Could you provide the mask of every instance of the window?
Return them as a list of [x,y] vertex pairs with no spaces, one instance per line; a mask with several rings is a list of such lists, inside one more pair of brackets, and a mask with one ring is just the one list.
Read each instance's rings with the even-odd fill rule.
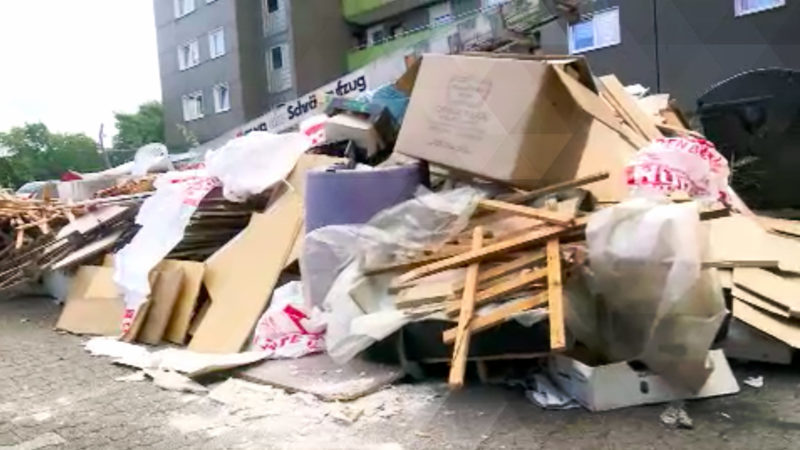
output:
[[219,113],[224,112],[230,110],[230,98],[229,83],[221,83],[214,86],[213,92],[214,96],[214,101],[215,113]]
[[211,59],[217,58],[224,55],[226,52],[225,45],[224,28],[220,28],[209,33],[208,37],[209,41],[209,54]]
[[199,45],[197,40],[193,40],[183,45],[178,48],[178,60],[179,70],[183,71],[198,65],[200,60],[199,53]]
[[617,45],[621,43],[620,25],[619,16],[619,8],[614,8],[603,11],[596,12],[591,19],[570,25],[568,30],[569,48],[571,54],[584,52]]
[[786,5],[786,0],[734,0],[735,14],[738,17],[784,6]]
[[274,93],[282,92],[292,87],[293,81],[292,65],[290,60],[291,56],[288,44],[281,44],[268,49],[266,55],[268,70],[268,86],[269,92]]
[[277,46],[270,49],[271,59],[271,70],[275,71],[282,69],[284,64],[283,55],[283,49],[281,46]]
[[193,93],[185,95],[182,98],[183,112],[184,120],[189,121],[198,119],[204,117],[203,108],[203,95],[202,91],[197,91]]
[[279,5],[278,0],[266,0],[267,6],[267,11],[268,13],[272,13],[276,12],[279,8]]
[[173,0],[174,7],[175,19],[180,18],[194,11],[195,9],[195,0]]

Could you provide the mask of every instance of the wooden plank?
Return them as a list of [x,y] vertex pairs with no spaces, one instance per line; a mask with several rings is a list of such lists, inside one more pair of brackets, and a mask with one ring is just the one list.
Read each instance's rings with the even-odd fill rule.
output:
[[[480,263],[476,262],[468,267],[465,282],[464,292],[461,301],[461,309],[459,317],[454,348],[453,351],[449,375],[448,384],[451,389],[458,389],[463,387],[470,339],[470,324],[474,311],[478,279],[478,275]],[[482,247],[483,237],[483,231],[482,227],[476,227],[473,231],[472,251],[478,250]]]
[[[518,313],[544,305],[547,301],[547,293],[542,293],[533,296],[518,300],[509,302],[493,310],[488,314],[483,316],[475,317],[470,324],[470,332],[477,333],[497,326],[505,322],[512,316]],[[443,343],[450,344],[455,341],[458,329],[454,327],[443,332]]]
[[433,282],[414,286],[404,290],[399,293],[395,302],[395,306],[399,309],[413,308],[435,302],[439,302],[452,297],[455,295],[452,282]]
[[409,260],[385,264],[378,266],[369,266],[364,269],[364,274],[368,276],[380,274],[393,271],[410,270],[435,262],[443,260],[462,253],[461,248],[455,249],[445,248],[436,253]]
[[[484,290],[478,292],[476,297],[475,306],[482,306],[501,299],[508,294],[516,292],[526,287],[531,287],[534,282],[545,279],[548,273],[548,269],[540,269],[521,274],[519,277],[514,277],[505,282],[494,285]],[[450,316],[458,315],[460,308],[460,304],[456,303],[448,306],[445,312]]]
[[544,226],[530,231],[512,239],[500,241],[476,251],[472,251],[451,257],[410,271],[396,278],[392,284],[397,285],[451,268],[464,266],[476,261],[481,261],[494,256],[534,246],[554,237],[584,228],[589,218],[578,218],[574,226],[565,228],[557,226]]
[[[488,283],[525,268],[529,268],[545,260],[545,253],[541,249],[533,252],[528,252],[511,261],[497,265],[491,268],[481,269],[478,278],[479,285]],[[459,295],[464,287],[465,279],[463,276],[455,280],[449,282],[454,295]],[[402,289],[405,285],[390,288],[390,292],[397,292],[396,289]],[[411,282],[408,287],[417,286],[416,282]],[[433,284],[440,284],[434,282]]]
[[624,86],[619,81],[614,74],[605,76],[599,78],[609,96],[615,101],[632,121],[632,125],[639,129],[646,138],[653,140],[664,137],[662,133],[657,128],[654,121],[645,113],[628,93],[624,90]]
[[573,223],[574,217],[561,213],[548,211],[543,209],[535,208],[494,200],[481,200],[478,207],[494,211],[507,211],[515,214],[540,220],[557,225],[564,226],[568,226]]
[[552,351],[556,351],[563,350],[566,346],[566,340],[564,322],[563,297],[563,292],[561,276],[561,261],[559,240],[557,238],[547,241],[547,265],[549,316],[550,330],[550,347]]
[[738,268],[734,270],[733,280],[735,285],[781,306],[788,311],[793,316],[800,317],[800,279],[794,278],[785,278],[762,269],[754,268]]
[[589,184],[605,180],[609,178],[609,172],[599,172],[573,180],[546,186],[532,191],[521,193],[511,195],[502,199],[504,201],[510,203],[525,203],[540,197],[560,192],[565,190],[577,188]]

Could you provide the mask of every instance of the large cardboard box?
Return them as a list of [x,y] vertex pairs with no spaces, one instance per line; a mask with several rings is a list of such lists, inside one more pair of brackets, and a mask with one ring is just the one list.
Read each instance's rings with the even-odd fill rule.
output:
[[621,362],[603,365],[593,365],[566,355],[556,354],[550,357],[548,367],[551,377],[558,386],[582,405],[592,411],[603,411],[638,405],[660,403],[686,399],[697,399],[739,393],[739,387],[722,350],[713,350],[708,353],[707,364],[712,370],[707,380],[698,392],[693,392],[670,384],[662,377],[647,370],[637,368],[626,362]]
[[524,188],[533,188],[546,184],[560,182],[605,170],[611,173],[610,179],[592,188],[601,200],[619,200],[625,197],[624,166],[636,149],[623,132],[621,122],[596,92],[588,67],[582,58],[538,58],[523,59],[425,54],[421,63],[401,78],[403,85],[411,88],[411,98],[395,149],[401,153],[454,169]]

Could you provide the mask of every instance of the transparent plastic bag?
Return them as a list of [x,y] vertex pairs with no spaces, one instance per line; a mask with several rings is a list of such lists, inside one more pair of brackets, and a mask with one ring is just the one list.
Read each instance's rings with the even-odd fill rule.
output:
[[300,263],[307,305],[324,306],[327,326],[326,345],[328,354],[336,361],[344,363],[377,341],[389,335],[407,323],[405,315],[394,310],[394,298],[387,292],[392,275],[365,277],[362,270],[365,265],[378,265],[416,256],[425,248],[434,248],[441,245],[465,228],[483,193],[471,186],[440,193],[431,193],[421,190],[417,197],[380,212],[365,225],[345,225],[320,228],[307,235]]
[[[599,303],[582,311],[600,318],[597,324],[579,324],[575,329],[580,333],[596,333],[596,336],[577,336],[584,342],[600,343],[601,350],[613,360],[640,360],[675,384],[697,391],[702,386],[711,370],[705,366],[706,355],[725,314],[719,281],[709,269],[701,270],[701,265],[708,241],[700,226],[699,205],[695,203],[673,204],[652,199],[636,198],[593,214],[586,229],[591,275],[586,278],[593,294]],[[575,289],[568,289],[568,301],[581,301],[581,295],[569,295]],[[567,312],[575,311],[577,305],[571,305]]]

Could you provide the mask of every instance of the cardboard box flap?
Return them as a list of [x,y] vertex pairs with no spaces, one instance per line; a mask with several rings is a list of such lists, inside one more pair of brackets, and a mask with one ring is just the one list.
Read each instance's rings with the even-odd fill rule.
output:
[[546,55],[537,55],[506,53],[470,52],[460,53],[465,56],[513,59],[527,61],[541,61],[550,64],[560,66],[569,73],[574,73],[579,82],[594,92],[599,92],[595,83],[591,70],[585,57],[573,55],[558,55],[554,54]]
[[585,111],[603,123],[622,135],[621,125],[620,121],[615,117],[613,111],[603,102],[602,98],[585,86],[571,75],[566,72],[564,66],[554,65],[552,67],[565,87],[570,93],[577,104]]

